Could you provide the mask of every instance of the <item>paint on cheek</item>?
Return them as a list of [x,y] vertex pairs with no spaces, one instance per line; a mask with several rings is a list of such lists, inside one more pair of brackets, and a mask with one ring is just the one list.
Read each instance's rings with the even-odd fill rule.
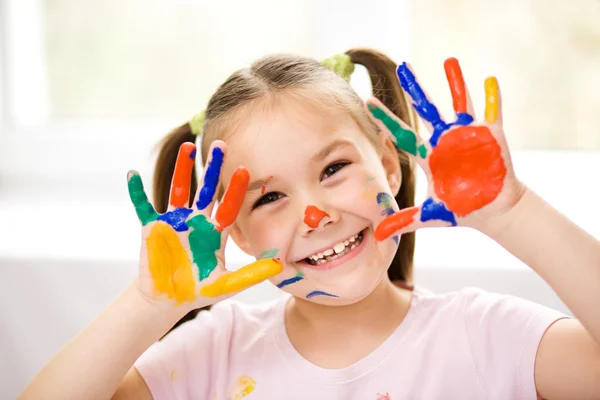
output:
[[198,200],[196,203],[197,209],[202,210],[205,208],[212,202],[218,185],[224,154],[220,148],[216,147],[212,151],[212,156],[205,173],[203,186],[200,191]]
[[467,126],[454,129],[443,136],[429,158],[429,164],[433,181],[434,190],[438,198],[442,200],[450,210],[461,217],[481,208],[496,199],[503,187],[503,183],[507,172],[500,146],[487,126]]
[[382,122],[392,135],[395,141],[397,147],[411,154],[416,155],[417,153],[417,139],[415,134],[410,130],[403,128],[395,118],[389,115],[382,109],[372,104],[367,104],[367,107],[375,119],[376,119]]
[[290,285],[297,282],[302,280],[304,278],[304,274],[302,272],[298,272],[296,276],[288,279],[283,280],[283,281],[278,284],[277,283],[277,287],[281,289],[282,288],[288,285]]
[[187,253],[174,230],[167,224],[159,222],[152,227],[150,233],[146,239],[146,243],[148,254],[149,270],[154,282],[154,289],[160,294],[166,294],[168,298],[174,299],[177,303],[181,303],[195,299],[195,281],[192,270],[190,261]]
[[266,190],[266,185],[267,185],[269,181],[273,179],[273,176],[269,176],[264,182],[261,188],[261,195],[264,195]]
[[218,208],[215,217],[216,220],[219,224],[219,231],[233,224],[237,217],[247,191],[250,177],[248,170],[242,167],[236,169],[233,175],[228,188],[221,203]]
[[263,251],[259,254],[258,259],[275,258],[278,252],[278,248],[274,248]]
[[266,259],[264,260],[259,260],[236,271],[226,273],[217,278],[214,282],[207,284],[200,289],[200,295],[207,297],[215,297],[227,294],[238,292],[248,287],[263,281],[281,272],[283,268],[281,261],[274,259]]
[[393,208],[393,197],[388,193],[384,192],[380,192],[379,194],[378,192],[376,199],[378,204],[384,206],[384,210],[381,213],[382,216],[387,216],[391,215],[395,213],[395,211]]
[[188,228],[186,221],[187,217],[192,213],[192,210],[187,208],[177,208],[177,209],[167,212],[161,215],[156,219],[166,222],[171,226],[178,232],[186,231]]
[[215,228],[213,224],[208,221],[204,215],[197,215],[187,221],[188,226],[193,229],[189,236],[189,242],[193,257],[194,262],[198,269],[198,275],[200,280],[205,279],[213,271],[217,264],[217,260],[215,252],[221,247],[221,234]]
[[377,193],[376,191],[370,188],[370,182],[374,182],[376,178],[373,176],[371,177],[367,177],[365,183],[365,192],[362,193],[361,197],[367,199],[372,199],[376,197]]
[[318,228],[320,223],[325,217],[329,217],[329,214],[321,210],[314,206],[311,205],[306,207],[305,212],[304,223],[310,227],[314,229]]
[[309,299],[316,296],[322,296],[338,298],[339,296],[322,291],[318,290],[315,290],[307,294],[306,298]]

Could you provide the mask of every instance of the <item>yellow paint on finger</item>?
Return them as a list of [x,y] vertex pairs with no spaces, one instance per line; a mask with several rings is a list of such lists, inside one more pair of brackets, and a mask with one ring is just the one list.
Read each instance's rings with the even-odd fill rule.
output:
[[235,383],[229,396],[229,399],[234,400],[241,399],[249,394],[255,390],[256,384],[255,380],[249,376],[240,376]]
[[175,300],[177,303],[181,303],[192,300],[196,297],[195,292],[195,281],[192,270],[192,265],[187,253],[175,231],[166,223],[158,222],[153,226],[149,235],[146,240],[147,250],[148,248],[149,269],[153,279],[155,290],[160,294],[166,294],[168,298]]
[[487,77],[484,83],[485,96],[486,100],[485,113],[485,118],[487,123],[493,123],[497,120],[498,116],[499,106],[499,91],[497,79],[494,77]]
[[236,271],[227,273],[221,276],[211,283],[207,284],[200,289],[200,295],[207,297],[215,297],[226,294],[236,292],[263,281],[281,272],[282,270],[282,263],[276,259],[271,258],[259,260]]

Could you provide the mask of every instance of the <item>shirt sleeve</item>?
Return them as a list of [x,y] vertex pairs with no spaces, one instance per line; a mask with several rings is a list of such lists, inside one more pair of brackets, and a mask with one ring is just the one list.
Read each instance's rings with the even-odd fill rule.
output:
[[231,306],[225,302],[216,304],[210,311],[201,311],[194,319],[179,326],[143,353],[134,365],[146,383],[155,400],[166,399],[203,399],[213,398],[218,373],[224,368],[224,364],[227,359],[228,345],[231,333],[232,319]]
[[535,360],[540,342],[545,332],[554,322],[567,316],[555,310],[514,296],[491,293],[476,289],[468,289],[465,298],[465,324],[474,363],[489,399],[537,399],[534,377]]

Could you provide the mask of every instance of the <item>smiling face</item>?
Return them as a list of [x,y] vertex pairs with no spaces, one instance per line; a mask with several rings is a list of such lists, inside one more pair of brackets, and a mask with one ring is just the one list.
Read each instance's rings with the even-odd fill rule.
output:
[[252,106],[252,117],[224,137],[228,147],[222,174],[223,183],[227,185],[236,167],[243,165],[251,172],[250,187],[232,233],[232,238],[244,250],[258,258],[274,256],[280,258],[284,266],[282,273],[272,279],[273,283],[294,296],[323,304],[341,305],[353,303],[367,296],[387,274],[387,270],[398,246],[392,239],[377,243],[373,235],[374,227],[393,209],[397,211],[398,207],[393,197],[400,185],[400,169],[397,155],[389,140],[386,147],[383,137],[377,137],[383,150],[379,152],[351,116],[345,113],[319,110],[303,101],[281,98],[271,106],[262,108]]

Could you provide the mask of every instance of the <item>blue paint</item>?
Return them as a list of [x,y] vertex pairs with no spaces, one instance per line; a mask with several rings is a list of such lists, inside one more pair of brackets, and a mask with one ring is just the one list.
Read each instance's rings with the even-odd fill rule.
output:
[[465,126],[471,124],[474,119],[469,113],[457,113],[457,118],[455,122],[449,124],[443,121],[435,105],[428,100],[424,92],[418,83],[414,75],[405,62],[397,67],[397,73],[400,83],[403,88],[411,97],[413,101],[413,106],[417,112],[423,119],[431,124],[433,128],[433,132],[429,140],[433,149],[436,146],[442,134],[453,126]]
[[196,153],[196,149],[194,148],[190,154],[190,156],[189,154],[190,159],[194,160],[195,158]]
[[174,228],[177,232],[187,231],[188,227],[186,223],[187,218],[192,212],[192,210],[187,208],[177,208],[176,210],[170,211],[158,216],[157,220],[163,221],[167,223]]
[[297,276],[287,279],[284,280],[278,284],[277,283],[277,287],[281,289],[282,288],[285,286],[292,284],[299,281],[303,279],[303,276],[297,275]]
[[382,216],[388,216],[393,214],[396,212],[393,208],[392,201],[393,201],[393,197],[388,193],[384,192],[381,192],[377,194],[376,199],[378,204],[384,206],[384,210],[381,213]]
[[212,201],[216,192],[224,156],[223,152],[220,148],[216,147],[213,150],[211,160],[206,170],[203,187],[200,191],[198,200],[196,205],[199,210],[205,209]]
[[313,297],[321,295],[331,297],[335,297],[335,298],[339,297],[339,296],[331,294],[328,293],[323,291],[316,290],[311,292],[305,297],[308,299],[312,298]]
[[395,242],[397,246],[399,243],[399,237],[400,236],[396,235],[392,237]]
[[457,225],[454,214],[449,210],[445,206],[442,202],[436,203],[432,198],[428,198],[423,204],[421,210],[421,221],[424,222],[431,220],[440,220],[450,222],[453,227]]

